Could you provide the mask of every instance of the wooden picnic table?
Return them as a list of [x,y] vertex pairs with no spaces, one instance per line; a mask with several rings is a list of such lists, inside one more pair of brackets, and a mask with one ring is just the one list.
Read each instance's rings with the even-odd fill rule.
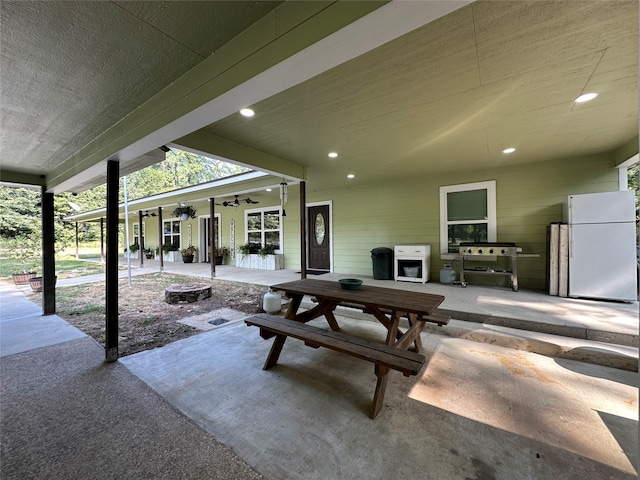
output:
[[[382,407],[389,369],[400,370],[405,375],[416,375],[425,361],[420,335],[427,321],[433,321],[436,309],[445,298],[439,295],[364,285],[358,290],[349,290],[341,288],[338,282],[312,279],[303,279],[270,286],[274,290],[284,292],[291,300],[284,319],[270,315],[257,315],[246,320],[246,324],[260,327],[263,338],[276,337],[264,366],[265,370],[276,364],[285,341],[289,336],[303,340],[306,344],[316,348],[322,346],[375,363],[375,369],[378,379],[370,417],[374,419]],[[334,314],[335,308],[343,304],[362,306],[362,310],[372,315],[388,329],[385,344],[373,342],[342,333]],[[306,322],[324,315],[332,331],[306,325]],[[310,310],[299,312],[299,308],[305,295],[314,297],[318,303]],[[399,322],[403,317],[408,319],[409,327],[405,332],[400,329]],[[408,351],[413,344],[416,352]]]
[[[425,293],[365,285],[357,290],[343,289],[338,282],[312,279],[303,279],[271,286],[272,290],[283,291],[291,300],[286,315],[288,319],[305,322],[321,316],[326,318],[332,330],[339,331],[340,329],[333,313],[335,308],[343,304],[361,305],[381,323],[386,327],[388,332],[386,343],[406,350],[412,343],[416,344],[417,351],[421,353],[422,347],[419,335],[424,328],[423,317],[430,317],[444,300],[444,296]],[[298,314],[298,310],[305,295],[314,296],[319,303],[310,310]],[[409,319],[410,328],[405,333],[399,330],[399,321],[404,315]],[[384,312],[391,312],[390,319]]]

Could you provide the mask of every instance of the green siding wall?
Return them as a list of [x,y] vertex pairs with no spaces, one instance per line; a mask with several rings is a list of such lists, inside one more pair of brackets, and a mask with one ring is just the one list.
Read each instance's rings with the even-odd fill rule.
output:
[[[518,260],[519,286],[530,289],[543,289],[545,285],[546,230],[548,223],[562,221],[562,204],[567,195],[618,190],[618,172],[613,166],[613,154],[597,155],[472,171],[458,172],[377,184],[359,185],[356,178],[350,188],[319,191],[313,190],[313,175],[307,181],[307,203],[330,201],[332,206],[333,271],[347,275],[372,275],[371,249],[378,247],[390,247],[404,243],[431,244],[430,281],[437,281],[443,264],[452,262],[440,258],[439,186],[495,180],[497,191],[497,227],[498,241],[514,241],[527,252],[540,253],[540,258]],[[283,244],[286,269],[300,269],[300,242],[299,189],[292,186],[289,190],[289,201],[285,208],[288,215],[283,218]],[[244,207],[234,208],[216,207],[216,213],[222,214],[220,222],[222,245],[230,246],[230,220],[235,219],[235,246],[244,243]],[[199,218],[182,223],[182,246],[187,246],[188,225],[192,225],[192,243],[200,249]],[[146,219],[146,246],[158,246],[157,217]],[[197,208],[197,215],[209,215],[209,204],[205,201],[191,203]],[[498,277],[474,277],[473,283],[496,282]],[[259,208],[277,206],[261,201]],[[171,209],[165,209],[164,218],[169,218]]]
[[[438,281],[441,266],[452,261],[440,259],[439,186],[494,180],[497,185],[497,225],[498,241],[515,241],[524,251],[539,253],[539,259],[521,259],[518,263],[520,287],[532,289],[543,289],[545,284],[546,230],[548,223],[562,221],[562,202],[567,195],[574,194],[618,190],[618,173],[612,166],[612,156],[607,154],[474,171],[407,179],[401,182],[360,185],[356,182],[348,189],[309,193],[307,202],[333,201],[333,239],[334,247],[333,268],[335,272],[356,275],[372,275],[371,249],[378,247],[391,247],[403,243],[424,243],[432,245],[430,281]],[[298,268],[300,249],[297,244],[298,211],[288,216],[285,226],[287,268]],[[475,276],[475,284],[484,281]],[[485,282],[496,281],[483,276]],[[314,179],[309,177],[308,185],[312,185]],[[298,202],[291,194],[290,201]]]

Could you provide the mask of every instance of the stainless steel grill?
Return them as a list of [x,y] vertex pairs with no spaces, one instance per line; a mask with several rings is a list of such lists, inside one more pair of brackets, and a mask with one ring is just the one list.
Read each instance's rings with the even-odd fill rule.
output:
[[[510,280],[513,291],[518,291],[517,266],[516,260],[518,248],[515,243],[505,242],[501,243],[482,242],[478,243],[461,243],[459,248],[460,270],[460,283],[465,288],[467,284],[465,277],[465,273],[499,275],[506,275],[510,276]],[[480,261],[484,258],[486,259],[489,257],[510,257],[510,270],[502,271],[496,270],[490,267],[478,269],[479,268],[469,269],[465,268],[465,260],[476,261]]]
[[517,246],[512,243],[460,243],[460,254],[467,256],[515,256],[517,252]]

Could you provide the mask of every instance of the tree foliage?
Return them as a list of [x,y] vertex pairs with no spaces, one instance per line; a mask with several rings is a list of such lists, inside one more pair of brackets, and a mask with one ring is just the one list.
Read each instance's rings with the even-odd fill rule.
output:
[[0,187],[0,233],[4,239],[29,237],[35,234],[39,234],[39,215],[40,211],[37,204],[40,202],[40,194],[39,190],[24,188],[18,188]]
[[[245,172],[247,168],[242,167],[181,150],[172,149],[163,161],[127,175],[127,185],[128,199],[133,200]],[[0,187],[0,235],[7,246],[41,240],[41,220],[40,189]],[[56,249],[60,250],[70,246],[75,242],[75,224],[62,221],[65,217],[76,212],[72,205],[80,206],[80,211],[84,212],[104,208],[106,204],[106,185],[101,185],[75,195],[64,193],[55,196],[54,205]],[[88,224],[79,229],[79,241],[93,241],[99,239],[99,229],[94,225]],[[124,179],[120,178],[119,203],[124,202]],[[7,243],[10,238],[16,241]]]

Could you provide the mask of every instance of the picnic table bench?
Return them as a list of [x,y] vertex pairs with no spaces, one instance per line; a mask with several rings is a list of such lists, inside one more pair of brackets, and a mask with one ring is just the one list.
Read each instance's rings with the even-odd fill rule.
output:
[[[304,279],[271,286],[273,290],[283,291],[291,300],[285,318],[260,314],[245,320],[247,325],[259,327],[262,338],[275,338],[263,369],[267,370],[277,363],[287,337],[298,338],[314,348],[323,347],[374,363],[377,382],[370,417],[375,418],[382,406],[389,372],[396,369],[406,376],[417,375],[426,361],[420,336],[426,321],[437,320],[444,323],[449,317],[435,315],[434,311],[443,301],[445,297],[419,292],[412,292],[365,285],[358,290],[344,290],[335,282],[311,279]],[[338,305],[355,305],[376,318],[387,330],[386,343],[378,343],[342,333],[333,312]],[[318,304],[310,310],[297,312],[305,295],[310,295],[317,299]],[[306,322],[321,316],[325,317],[331,330],[310,326]],[[400,318],[408,318],[409,328],[404,331],[399,327]],[[415,344],[415,352],[408,349]]]
[[266,332],[274,333],[276,337],[263,367],[265,371],[277,363],[287,336],[304,341],[306,345],[315,348],[323,347],[374,363],[377,382],[370,416],[374,419],[382,406],[388,375],[390,369],[398,370],[406,376],[417,375],[426,361],[424,355],[414,352],[400,349],[393,346],[375,342],[334,331],[320,328],[269,314],[258,314],[244,320],[247,325],[260,327],[261,336],[265,337]]

